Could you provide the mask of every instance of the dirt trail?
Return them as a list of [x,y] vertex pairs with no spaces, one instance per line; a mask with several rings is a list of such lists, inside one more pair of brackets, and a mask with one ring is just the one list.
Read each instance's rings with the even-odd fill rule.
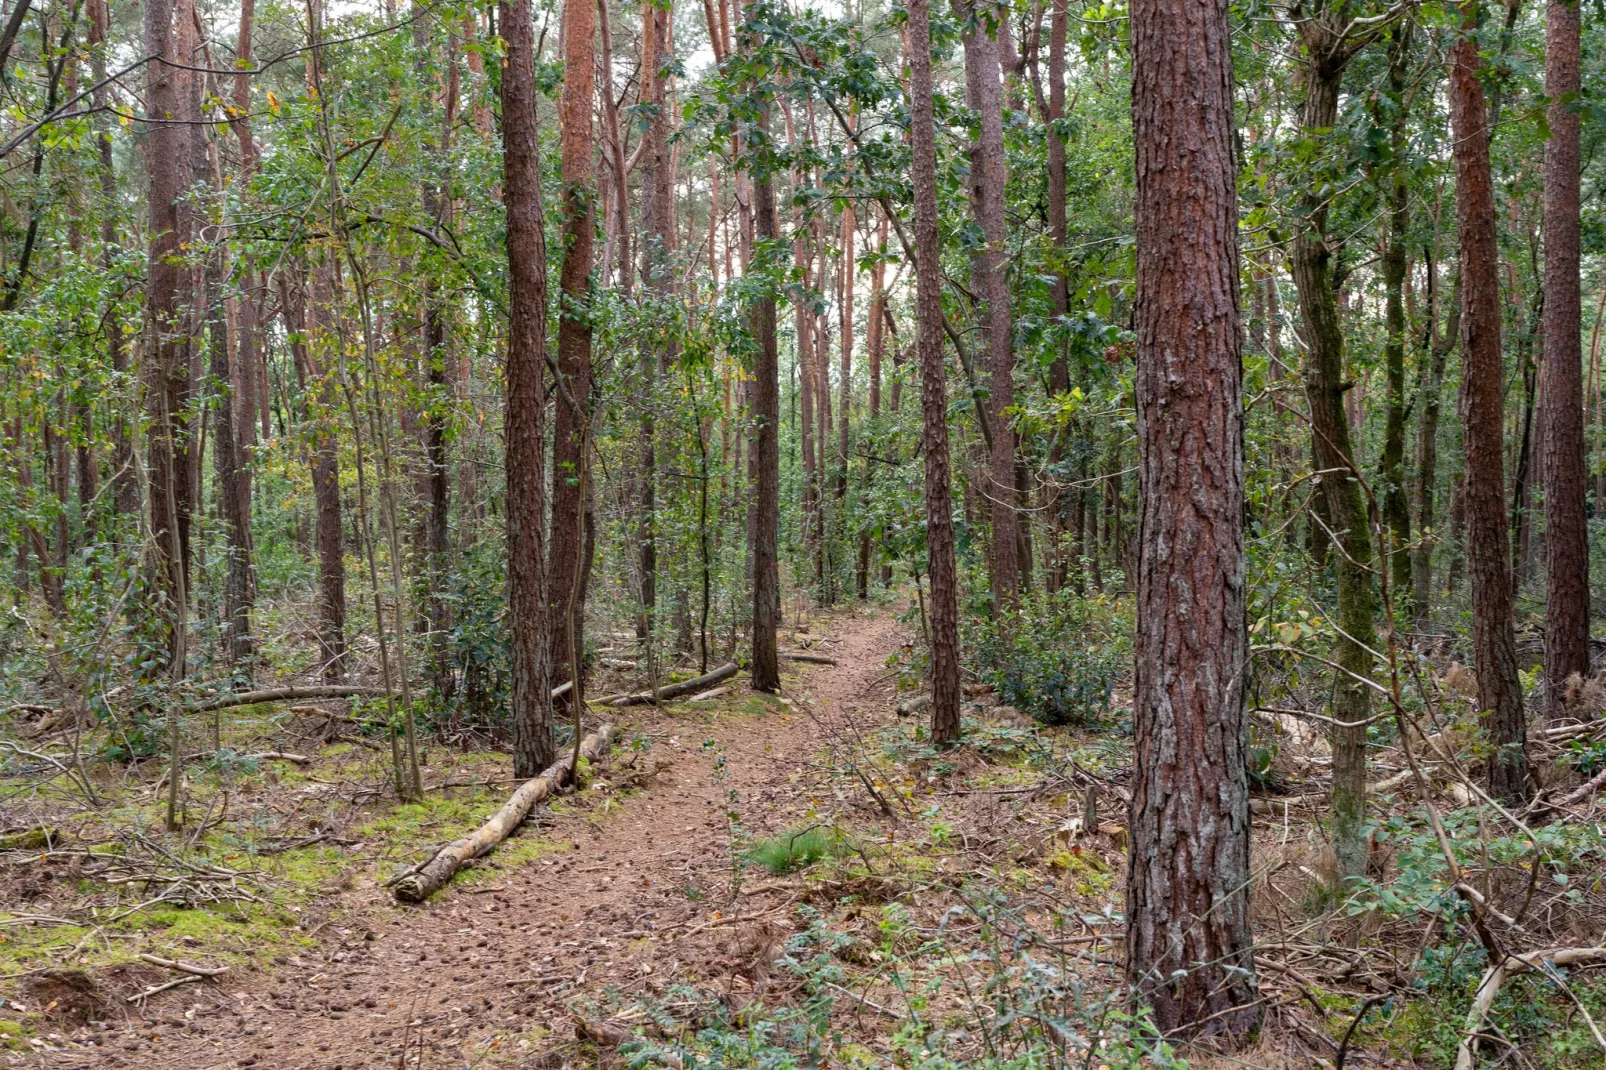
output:
[[[892,689],[884,658],[903,641],[902,628],[886,616],[836,616],[827,629],[837,666],[806,666],[786,695],[791,706],[771,702],[769,713],[713,714],[684,705],[669,711],[618,711],[622,740],[645,733],[653,744],[641,764],[658,757],[672,763],[635,795],[556,815],[543,813],[540,835],[564,845],[482,887],[446,890],[424,907],[398,907],[370,881],[346,894],[316,949],[220,985],[190,985],[154,998],[143,1013],[98,1034],[99,1047],[52,1053],[48,1066],[160,1067],[164,1070],[351,1070],[358,1067],[436,1068],[563,1065],[563,1059],[539,1054],[574,1032],[568,1008],[605,988],[654,992],[677,982],[736,987],[751,983],[733,943],[776,931],[755,916],[783,919],[788,903],[749,870],[739,886],[733,880],[730,827],[733,814],[747,834],[796,826],[821,786],[815,759],[845,719],[884,722],[892,717]],[[617,775],[617,760],[600,775]],[[756,711],[764,699],[744,700]]]

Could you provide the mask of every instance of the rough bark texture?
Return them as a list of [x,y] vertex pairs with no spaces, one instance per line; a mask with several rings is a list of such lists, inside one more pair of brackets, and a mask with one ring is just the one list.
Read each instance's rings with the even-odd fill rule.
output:
[[293,286],[286,273],[279,274],[283,314],[292,333],[290,348],[307,406],[307,418],[311,428],[311,471],[314,494],[319,590],[318,596],[320,660],[325,679],[342,680],[345,667],[344,623],[346,605],[338,445],[336,435],[338,417],[332,383],[315,358],[309,341],[319,320],[317,292],[309,301],[299,286]]
[[[674,290],[674,275],[669,258],[674,246],[672,161],[669,149],[666,80],[660,72],[670,59],[669,13],[651,5],[643,6],[642,63],[642,97],[653,110],[646,118],[642,152],[641,215],[645,233],[641,244],[641,274],[644,285],[655,294],[668,298]],[[638,626],[641,639],[649,637],[657,600],[656,483],[656,424],[652,402],[642,406],[638,511],[638,587],[642,609]],[[672,338],[659,350],[649,344],[641,349],[640,366],[645,384],[655,384],[661,371],[676,355]]]
[[1003,142],[1001,70],[997,35],[988,32],[983,14],[966,0],[955,0],[955,17],[970,20],[963,33],[968,104],[979,118],[979,136],[970,148],[970,197],[973,219],[982,231],[985,244],[972,257],[972,285],[985,304],[988,384],[987,415],[991,438],[986,478],[981,481],[992,523],[990,550],[992,594],[998,606],[1012,605],[1018,594],[1019,570],[1015,484],[1014,436],[1004,411],[1013,404],[1013,364],[1010,298],[1006,268],[1007,238],[1005,211],[1005,154]]
[[165,61],[182,64],[173,27],[175,6],[170,0],[152,0],[144,5],[144,53],[162,58],[147,67],[146,112],[153,121],[145,140],[149,244],[147,298],[148,332],[143,373],[148,425],[146,465],[150,531],[147,578],[154,600],[156,641],[166,647],[169,659],[182,655],[176,644],[185,583],[180,484],[185,481],[180,446],[189,389],[187,355],[179,290],[183,273],[178,252],[181,240],[179,201],[184,185],[186,127],[171,122],[182,117],[181,69]]
[[506,43],[506,61],[500,85],[509,271],[509,328],[504,425],[507,472],[507,539],[511,657],[511,712],[515,776],[534,776],[554,760],[544,549],[544,391],[547,287],[534,80],[534,45],[529,0],[502,0],[498,8],[501,35]]
[[224,591],[224,652],[231,666],[248,677],[252,650],[251,611],[254,603],[250,503],[247,490],[241,485],[245,477],[245,462],[237,436],[235,377],[232,373],[221,292],[226,266],[222,251],[215,253],[208,268],[206,294],[209,315],[208,336],[211,376],[218,394],[212,413],[213,456],[218,486],[218,513],[224,529],[227,568]]
[[[1331,534],[1317,537],[1334,542],[1339,624],[1347,638],[1337,640],[1339,670],[1334,677],[1332,709],[1334,720],[1352,725],[1365,721],[1371,712],[1370,690],[1355,677],[1368,677],[1374,665],[1367,647],[1376,648],[1375,625],[1376,592],[1371,531],[1343,399],[1354,384],[1346,379],[1343,331],[1339,319],[1327,223],[1327,197],[1313,192],[1308,202],[1307,225],[1294,236],[1289,266],[1298,292],[1308,350],[1305,373],[1315,458]],[[1366,857],[1363,829],[1365,814],[1365,727],[1332,727],[1333,781],[1330,832],[1341,873],[1350,877],[1363,875]],[[1341,36],[1344,13],[1323,10],[1299,25],[1306,49],[1305,92],[1298,119],[1305,136],[1322,137],[1336,124],[1343,71],[1352,52]]]
[[1463,377],[1462,411],[1465,470],[1466,560],[1471,582],[1474,651],[1480,714],[1498,749],[1486,765],[1490,794],[1507,801],[1521,801],[1527,792],[1526,725],[1515,647],[1508,533],[1504,504],[1502,373],[1499,258],[1491,168],[1487,103],[1480,77],[1481,60],[1473,33],[1478,5],[1475,0],[1461,4],[1465,26],[1450,55],[1449,93],[1456,186],[1456,206],[1461,258]]
[[1127,904],[1128,980],[1154,1011],[1158,1028],[1246,1037],[1258,1023],[1248,907],[1250,827],[1247,769],[1244,468],[1230,47],[1226,0],[1139,0],[1131,9],[1137,196],[1137,404],[1142,502],[1136,617],[1135,753]]
[[1546,92],[1552,101],[1549,111],[1550,136],[1545,154],[1543,226],[1545,235],[1543,393],[1541,408],[1546,423],[1543,437],[1546,559],[1548,570],[1545,633],[1546,714],[1553,717],[1566,713],[1565,683],[1572,674],[1589,675],[1589,598],[1582,371],[1580,257],[1580,119],[1575,102],[1580,89],[1580,12],[1578,1],[1550,0],[1546,10]]
[[1407,167],[1407,118],[1406,85],[1410,27],[1409,20],[1396,24],[1388,55],[1388,98],[1395,110],[1389,122],[1391,163],[1387,170],[1386,195],[1388,211],[1384,241],[1386,420],[1380,468],[1389,560],[1390,603],[1395,612],[1395,625],[1402,625],[1411,619],[1409,604],[1411,591],[1410,510],[1404,465],[1406,410],[1405,383],[1405,350],[1406,322],[1404,295],[1407,268],[1406,245],[1409,223],[1409,173]]
[[[1060,256],[1064,255],[1068,235],[1066,146],[1054,124],[1065,118],[1065,71],[1069,0],[1054,0],[1050,25],[1049,62],[1047,212],[1050,238]],[[1070,568],[1063,545],[1066,534],[1066,497],[1059,488],[1064,473],[1064,434],[1056,434],[1050,447],[1050,470],[1053,477],[1046,490],[1043,505],[1050,529],[1045,558],[1045,584],[1050,592],[1057,591],[1068,580]],[[1049,369],[1049,389],[1055,395],[1069,391],[1068,341],[1062,339]],[[1064,318],[1069,308],[1069,280],[1065,264],[1061,263],[1051,288],[1055,316]]]
[[565,0],[563,15],[565,85],[560,103],[563,242],[557,364],[561,383],[556,384],[553,425],[553,507],[548,584],[552,676],[561,683],[574,679],[577,686],[562,699],[565,706],[584,699],[578,666],[571,666],[571,652],[580,653],[584,594],[580,584],[583,550],[591,370],[591,279],[596,188],[592,158],[595,64],[595,0]]
[[929,0],[909,0],[906,43],[910,75],[912,171],[915,223],[918,348],[922,380],[922,442],[927,530],[931,691],[931,739],[940,745],[958,740],[960,728],[959,650],[957,608],[957,584],[951,498],[940,267],[937,256],[940,244],[937,198]]
[[1435,493],[1438,455],[1437,438],[1442,408],[1442,387],[1448,354],[1453,349],[1459,333],[1460,287],[1458,281],[1450,301],[1448,327],[1441,333],[1439,326],[1439,285],[1436,262],[1430,259],[1427,269],[1430,291],[1429,339],[1430,354],[1425,362],[1417,396],[1420,409],[1417,456],[1416,494],[1419,541],[1413,560],[1413,604],[1418,632],[1425,632],[1430,625],[1432,608],[1432,553],[1439,539],[1435,517]]
[[[778,557],[779,513],[779,415],[778,350],[775,297],[768,289],[753,303],[753,330],[758,346],[754,364],[753,456],[755,472],[755,516],[753,561],[752,684],[753,690],[774,692],[780,687],[776,638],[780,606]],[[775,194],[767,168],[754,182],[757,239],[771,243],[778,237]],[[767,110],[760,125],[767,125]]]

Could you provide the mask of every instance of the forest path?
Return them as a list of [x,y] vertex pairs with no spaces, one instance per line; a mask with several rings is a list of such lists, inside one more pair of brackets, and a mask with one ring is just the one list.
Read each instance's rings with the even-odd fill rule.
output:
[[632,738],[650,737],[651,746],[638,765],[665,758],[670,764],[639,791],[541,813],[538,835],[555,848],[484,886],[449,888],[422,907],[400,907],[371,882],[346,894],[324,929],[320,947],[218,985],[189,985],[155,997],[123,1027],[105,1031],[99,1050],[59,1051],[48,1057],[52,1066],[161,1067],[165,1070],[351,1070],[361,1067],[445,1070],[466,1067],[552,1067],[589,1065],[574,1055],[572,1010],[609,989],[646,994],[680,982],[735,992],[761,978],[765,949],[771,959],[792,903],[786,888],[766,888],[767,874],[734,864],[733,823],[747,836],[806,826],[810,812],[856,810],[873,821],[874,805],[863,793],[846,789],[825,754],[832,744],[893,719],[894,684],[885,660],[904,640],[904,629],[883,609],[833,614],[822,625],[835,666],[797,666],[781,702],[744,692],[717,711],[686,706],[615,711],[623,745],[598,776],[618,778]]

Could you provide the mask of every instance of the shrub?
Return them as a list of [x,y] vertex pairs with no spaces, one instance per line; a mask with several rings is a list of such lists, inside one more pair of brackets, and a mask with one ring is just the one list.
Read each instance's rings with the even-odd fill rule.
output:
[[1067,590],[1052,594],[1026,594],[1008,618],[986,617],[974,624],[969,646],[973,668],[980,679],[993,685],[1004,701],[1047,725],[1088,724],[1109,713],[1113,684],[1130,660],[1126,629],[1110,602],[1079,598]]

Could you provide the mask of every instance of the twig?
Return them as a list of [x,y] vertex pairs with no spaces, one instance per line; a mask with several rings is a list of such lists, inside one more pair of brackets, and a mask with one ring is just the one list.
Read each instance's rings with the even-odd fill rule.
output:
[[125,1001],[131,1003],[139,1002],[159,993],[186,984],[197,983],[206,979],[204,976],[193,974],[184,974],[184,975],[167,982],[126,997]]
[[196,977],[205,978],[213,977],[229,972],[229,966],[213,967],[204,967],[174,959],[168,959],[149,953],[142,953],[137,956],[142,961]]

